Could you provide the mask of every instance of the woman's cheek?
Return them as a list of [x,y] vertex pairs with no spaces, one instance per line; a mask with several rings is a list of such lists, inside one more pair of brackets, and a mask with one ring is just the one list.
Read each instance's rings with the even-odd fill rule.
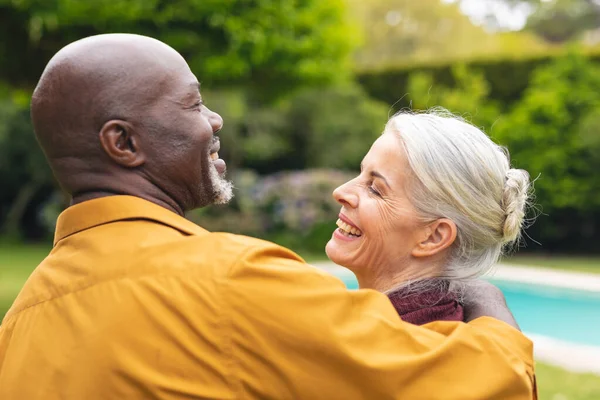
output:
[[377,222],[377,227],[379,230],[379,234],[382,235],[393,233],[398,221],[403,216],[398,212],[398,208],[396,204],[378,203],[380,204],[376,204],[377,216],[374,218]]

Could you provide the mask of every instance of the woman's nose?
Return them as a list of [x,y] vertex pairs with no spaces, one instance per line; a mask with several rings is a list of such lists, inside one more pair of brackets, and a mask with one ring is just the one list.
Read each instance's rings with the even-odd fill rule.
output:
[[356,208],[358,205],[358,197],[353,188],[351,181],[340,186],[333,191],[333,196],[336,201],[344,206],[352,208]]

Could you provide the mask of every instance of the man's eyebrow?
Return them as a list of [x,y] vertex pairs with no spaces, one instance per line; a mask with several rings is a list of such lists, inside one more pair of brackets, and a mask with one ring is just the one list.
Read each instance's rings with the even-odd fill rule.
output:
[[200,88],[201,84],[197,81],[191,81],[186,87],[186,96],[191,96],[191,95],[195,96],[199,94],[200,92]]
[[201,84],[197,81],[193,82],[190,82],[187,86],[188,89],[182,95],[180,100],[174,101],[179,104],[186,105],[190,101],[196,101],[199,96],[202,101],[202,97],[200,94],[200,86]]
[[371,171],[370,175],[373,177],[379,178],[383,180],[387,187],[391,189],[391,188],[388,182],[384,176],[380,173],[376,171]]

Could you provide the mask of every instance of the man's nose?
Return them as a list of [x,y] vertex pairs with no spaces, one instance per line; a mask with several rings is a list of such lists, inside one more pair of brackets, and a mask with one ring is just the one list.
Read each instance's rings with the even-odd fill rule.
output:
[[359,202],[358,195],[356,194],[354,185],[352,185],[353,180],[346,183],[340,186],[333,191],[333,196],[336,201],[345,207],[356,208]]
[[208,110],[210,114],[209,113],[208,119],[214,133],[215,133],[222,129],[223,125],[223,120],[221,116],[217,113],[210,110]]

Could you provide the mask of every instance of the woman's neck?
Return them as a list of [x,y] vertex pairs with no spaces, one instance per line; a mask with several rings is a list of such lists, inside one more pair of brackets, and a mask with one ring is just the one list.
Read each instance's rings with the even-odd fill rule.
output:
[[410,265],[397,265],[394,267],[367,269],[365,274],[356,274],[360,289],[368,288],[376,290],[380,292],[385,293],[395,290],[413,282],[431,278],[439,277],[441,269],[436,263],[432,262],[427,264],[421,263],[414,263]]

